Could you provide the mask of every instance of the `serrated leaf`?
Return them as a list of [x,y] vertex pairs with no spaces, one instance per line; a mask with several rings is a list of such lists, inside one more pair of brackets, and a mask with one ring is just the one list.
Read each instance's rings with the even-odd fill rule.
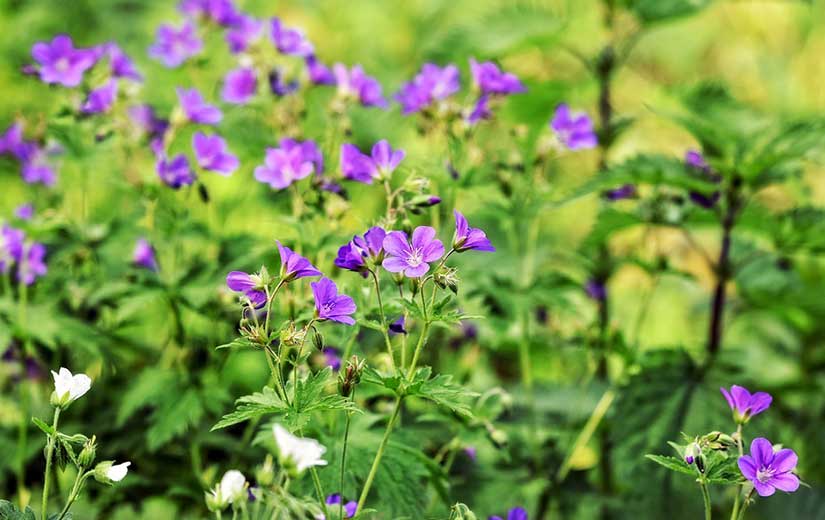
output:
[[116,419],[116,425],[121,426],[137,411],[147,405],[158,405],[170,396],[177,394],[177,382],[174,372],[164,369],[150,369],[143,370],[126,392],[121,396],[120,403]]
[[0,500],[0,520],[36,520],[36,517],[31,508],[27,507],[22,511],[18,509],[16,505],[6,500]]
[[622,5],[636,15],[643,24],[651,24],[663,22],[686,16],[691,15],[709,5],[712,0],[623,0]]
[[215,350],[228,349],[233,349],[256,348],[260,346],[253,343],[244,337],[239,337],[232,340],[231,342],[217,346]]
[[469,401],[474,397],[478,397],[478,393],[470,391],[460,385],[453,383],[452,376],[443,374],[430,378],[431,367],[422,367],[417,370],[407,389],[407,395],[419,397],[429,400],[440,406],[445,407],[456,413],[469,417],[473,416]]
[[32,422],[44,433],[48,436],[53,435],[55,431],[52,426],[46,423],[40,419],[36,417],[32,417]]
[[689,475],[698,476],[696,472],[692,467],[687,465],[684,461],[675,457],[650,454],[645,455],[645,457],[654,462],[670,470]]
[[240,398],[236,401],[236,407],[235,411],[223,416],[221,420],[212,427],[212,431],[230,426],[235,424],[266,415],[278,413],[283,414],[287,412],[289,408],[271,387],[264,387],[261,392],[257,392]]
[[151,425],[147,431],[146,439],[149,450],[154,451],[169,441],[187,431],[189,427],[197,423],[203,415],[204,408],[197,390],[190,389],[172,399],[168,397],[155,409],[150,418]]

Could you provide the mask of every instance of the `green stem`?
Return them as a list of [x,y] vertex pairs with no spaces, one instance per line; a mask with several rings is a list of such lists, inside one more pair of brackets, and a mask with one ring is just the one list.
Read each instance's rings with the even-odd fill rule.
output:
[[706,483],[703,481],[699,483],[702,491],[703,500],[704,504],[705,520],[712,520],[712,516],[711,503],[709,491]]
[[[739,518],[740,508],[740,503],[742,492],[745,485],[741,484],[737,486],[735,499],[733,507],[730,518],[732,520],[736,520]],[[742,423],[737,425],[737,444],[740,458],[743,454]]]
[[93,472],[83,473],[83,467],[78,467],[78,472],[72,489],[64,507],[56,520],[62,520],[65,516],[79,495],[80,487],[82,486],[83,482]]
[[400,395],[396,400],[394,409],[388,423],[372,464],[371,468],[361,493],[357,506],[357,511],[362,511],[382,458],[391,433],[394,425],[399,415],[403,400]]
[[46,465],[45,469],[43,490],[41,514],[44,519],[48,517],[47,513],[51,467],[55,441],[61,408],[56,406],[54,413],[52,426],[53,432],[49,437],[47,441],[46,458]]
[[396,368],[393,351],[388,330],[388,326],[384,310],[378,277],[374,270],[370,269],[369,271],[373,280],[377,297],[381,322],[382,328],[382,332],[393,370],[394,372]]
[[324,514],[326,518],[329,513],[328,513],[326,504],[325,495],[315,466],[311,466],[310,470],[316,492]]
[[[347,450],[349,433],[351,421],[350,413],[345,410],[346,418],[345,427],[343,439],[343,443],[341,459],[340,478],[339,495],[342,497],[339,506],[339,516],[342,520],[344,517],[343,509],[344,505],[344,485],[346,461]],[[354,402],[354,389],[351,398]]]
[[750,502],[750,500],[754,492],[754,489],[751,489],[751,490],[746,497],[743,503],[736,520],[740,520],[744,519],[745,513],[746,510]]

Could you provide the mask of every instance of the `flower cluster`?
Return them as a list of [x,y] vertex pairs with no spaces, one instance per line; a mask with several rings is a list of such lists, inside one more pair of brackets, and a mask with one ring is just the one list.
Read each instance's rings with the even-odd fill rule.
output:
[[50,158],[62,152],[59,146],[53,145],[42,146],[38,141],[26,140],[23,135],[23,127],[21,123],[15,122],[0,136],[0,155],[8,155],[19,163],[21,176],[24,181],[29,184],[35,184],[39,183],[49,186],[54,185],[57,179],[57,174]]
[[282,138],[277,148],[267,148],[264,164],[256,168],[254,174],[256,180],[268,184],[275,189],[284,189],[292,184],[313,174],[319,175],[323,172],[324,162],[320,149],[313,140],[299,141],[288,138]]
[[45,263],[46,247],[41,243],[27,240],[25,232],[3,223],[0,227],[0,274],[9,273],[16,265],[16,277],[17,281],[26,285],[31,285],[40,277],[46,274],[47,268]]

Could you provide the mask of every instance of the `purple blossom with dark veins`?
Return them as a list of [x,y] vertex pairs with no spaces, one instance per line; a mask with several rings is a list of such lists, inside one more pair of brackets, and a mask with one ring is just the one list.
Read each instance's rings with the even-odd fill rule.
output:
[[631,184],[625,184],[615,189],[606,191],[603,195],[606,200],[611,201],[616,201],[631,198],[637,197],[637,191],[635,185]]
[[350,242],[340,247],[334,263],[337,267],[359,273],[366,278],[369,267],[366,262],[369,260],[376,264],[380,264],[383,258],[383,242],[386,236],[386,231],[380,227],[376,226],[371,228],[361,236],[356,235]]
[[314,48],[303,33],[298,29],[286,27],[277,16],[271,19],[271,36],[277,50],[283,54],[305,57],[314,53]]
[[471,57],[470,62],[471,73],[475,84],[482,94],[507,95],[526,92],[527,90],[521,82],[514,74],[504,72],[493,62],[484,62],[480,63]]
[[594,279],[591,279],[586,282],[585,287],[585,291],[588,296],[593,300],[601,302],[606,300],[607,296],[607,291],[605,286],[601,283]]
[[322,273],[310,263],[307,259],[293,251],[289,248],[276,241],[281,261],[281,279],[286,282],[305,277],[311,277],[323,275]]
[[102,45],[102,51],[108,58],[112,75],[116,78],[121,78],[130,79],[139,82],[143,81],[143,77],[137,69],[131,58],[114,42],[110,42]]
[[247,15],[241,13],[227,31],[225,37],[231,53],[239,53],[245,51],[251,44],[262,36],[264,27],[264,22]]
[[225,140],[218,135],[208,136],[201,132],[196,132],[193,136],[193,148],[198,165],[205,170],[212,171],[224,176],[229,176],[238,168],[239,164],[238,158],[228,150]]
[[147,134],[154,137],[162,136],[170,124],[167,120],[157,117],[153,107],[147,104],[142,104],[129,107],[128,114],[131,120]]
[[549,124],[563,145],[570,150],[576,150],[593,148],[598,145],[598,140],[593,128],[593,124],[590,118],[586,113],[580,112],[572,112],[567,104],[563,103],[557,107],[553,118]]
[[307,69],[308,76],[311,82],[316,85],[336,85],[336,79],[331,69],[321,62],[313,53],[305,57],[305,62]]
[[226,280],[227,286],[233,291],[243,293],[249,300],[256,309],[261,308],[266,304],[267,298],[265,288],[258,277],[241,271],[233,271],[227,274]]
[[100,87],[92,90],[89,94],[86,100],[81,107],[81,112],[88,114],[95,114],[107,112],[112,108],[117,96],[118,84],[116,80],[112,79]]
[[[506,520],[528,520],[528,514],[526,510],[520,507],[516,507],[509,510],[507,516]],[[490,516],[488,520],[505,520],[498,516]]]
[[27,221],[32,219],[34,215],[34,207],[32,203],[25,203],[20,205],[15,209],[14,214],[18,219],[22,220]]
[[757,392],[752,394],[745,388],[734,384],[729,391],[724,388],[719,388],[734,414],[734,418],[737,422],[742,423],[746,422],[752,417],[762,412],[768,408],[772,401],[772,396],[765,392]]
[[489,106],[489,96],[486,94],[482,94],[478,99],[469,113],[466,118],[466,122],[470,125],[475,125],[480,121],[490,119],[492,116],[492,112]]
[[[353,501],[348,501],[343,507],[345,518],[350,518],[354,517],[357,511],[357,502]],[[326,497],[326,503],[329,505],[340,505],[343,501],[340,494],[334,494]]]
[[158,266],[156,260],[155,251],[152,245],[144,238],[140,238],[136,242],[133,252],[133,256],[132,260],[135,265],[152,271],[158,271]]
[[200,53],[203,47],[203,42],[198,36],[193,24],[186,22],[179,29],[169,24],[163,24],[158,28],[155,42],[149,49],[149,55],[162,63],[169,68],[176,68],[190,58]]
[[398,319],[389,324],[388,329],[389,335],[393,336],[400,334],[409,334],[405,327],[405,318],[402,314]]
[[25,239],[25,235],[23,231],[4,224],[0,229],[0,273],[8,273],[12,265],[20,259],[23,251],[23,244]]
[[371,184],[374,178],[389,178],[393,172],[404,158],[406,153],[402,150],[393,150],[387,140],[381,140],[373,145],[370,156],[363,154],[354,145],[346,143],[341,146],[341,163],[342,173],[345,178],[367,184]]
[[386,255],[382,264],[385,269],[392,273],[402,273],[409,278],[417,278],[429,272],[429,263],[439,260],[443,255],[445,250],[442,242],[436,238],[436,232],[434,228],[427,226],[418,226],[413,232],[411,241],[403,231],[393,231],[388,233],[384,240],[383,245]]
[[180,105],[189,120],[194,123],[213,125],[222,120],[222,112],[215,106],[206,103],[199,91],[195,88],[189,89],[179,87],[176,89]]
[[338,294],[337,286],[333,281],[328,278],[322,278],[316,282],[310,282],[315,301],[316,315],[319,320],[328,320],[350,325],[355,325],[355,320],[350,316],[358,310],[352,298],[343,294]]
[[337,372],[341,369],[342,361],[338,349],[331,347],[325,347],[322,352],[324,356],[325,365],[331,367],[333,371]]
[[454,213],[456,228],[452,246],[455,251],[459,253],[471,250],[492,252],[496,251],[483,230],[469,227],[467,219],[458,211],[454,209]]
[[235,104],[245,104],[257,93],[257,79],[255,70],[249,67],[241,67],[230,71],[225,77],[221,96],[224,102]]
[[402,113],[406,115],[419,111],[427,107],[435,101],[444,99],[457,92],[460,88],[460,76],[458,68],[451,63],[443,68],[431,63],[425,63],[419,73],[409,82],[403,85],[400,91],[396,94],[395,98],[402,106]]
[[333,73],[338,91],[338,95],[346,99],[356,100],[366,107],[377,107],[384,108],[387,106],[387,102],[382,93],[382,87],[378,80],[366,74],[361,65],[355,65],[348,69],[346,66],[340,63],[336,63],[333,67]]
[[23,246],[22,250],[17,260],[17,280],[26,285],[31,285],[40,277],[47,273],[47,267],[44,261],[46,253],[46,247],[40,243],[35,242]]
[[305,178],[314,173],[319,175],[323,170],[323,158],[320,150],[314,141],[308,140],[301,142],[288,138],[284,138],[280,140],[278,148],[267,148],[265,164],[256,168],[254,173],[256,180],[267,184],[276,189],[284,189],[296,181]]
[[96,52],[92,50],[75,48],[70,36],[62,34],[54,37],[50,43],[44,42],[36,42],[30,51],[33,58],[39,65],[39,75],[42,82],[49,84],[58,84],[68,87],[76,87],[82,82],[85,71],[91,68],[96,60]]
[[788,493],[795,492],[800,484],[799,478],[793,473],[799,459],[793,450],[787,448],[774,451],[772,443],[766,439],[760,437],[753,439],[750,448],[750,454],[738,458],[738,465],[743,476],[752,482],[758,494],[763,497],[767,497],[773,495],[777,489]]
[[300,85],[297,80],[286,81],[282,72],[277,66],[268,73],[268,79],[271,92],[276,96],[283,97],[291,94],[295,92],[299,89]]
[[165,184],[174,189],[178,189],[183,186],[193,184],[195,180],[195,175],[190,166],[187,157],[183,154],[179,154],[170,160],[164,157],[160,157],[156,165],[156,169],[159,177]]

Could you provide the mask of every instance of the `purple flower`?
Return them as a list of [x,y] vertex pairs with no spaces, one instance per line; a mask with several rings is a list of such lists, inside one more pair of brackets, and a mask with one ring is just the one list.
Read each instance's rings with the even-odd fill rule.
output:
[[222,118],[222,113],[217,107],[206,103],[204,99],[197,89],[193,88],[188,90],[180,87],[176,89],[180,105],[190,122],[211,125],[218,123]]
[[721,194],[718,190],[709,195],[705,195],[701,193],[692,191],[689,194],[690,200],[696,204],[706,209],[711,209],[717,204],[721,197]]
[[489,94],[506,95],[525,92],[527,90],[521,82],[514,74],[503,72],[494,62],[485,62],[479,63],[471,57],[470,62],[471,73],[475,84],[482,94]]
[[[510,509],[507,515],[507,520],[528,520],[528,515],[525,509],[518,507]],[[488,520],[503,520],[500,516],[490,516]]]
[[469,125],[473,125],[482,120],[485,120],[491,118],[492,114],[489,104],[489,95],[483,93],[478,99],[470,112],[466,117],[466,121]]
[[259,277],[240,271],[233,271],[227,274],[226,280],[227,286],[233,291],[243,293],[249,300],[255,308],[261,308],[266,304],[267,300],[266,292]]
[[201,132],[196,132],[193,136],[193,148],[198,165],[202,168],[206,170],[215,172],[225,176],[231,175],[239,166],[239,161],[236,156],[228,151],[226,143],[224,139],[217,135],[209,136]]
[[110,80],[104,85],[93,90],[89,93],[88,97],[81,107],[82,112],[88,114],[92,114],[108,112],[114,104],[117,94],[118,85],[116,80]]
[[373,145],[370,156],[363,154],[354,145],[346,143],[341,147],[341,163],[342,173],[345,178],[364,183],[371,184],[374,178],[388,178],[404,158],[406,153],[402,150],[393,150],[387,140],[381,140]]
[[32,203],[25,203],[20,205],[15,209],[14,214],[18,219],[23,220],[31,220],[34,215],[34,207]]
[[453,249],[459,253],[470,250],[494,252],[495,249],[483,230],[476,228],[470,228],[467,219],[458,211],[454,209],[456,228],[453,240]]
[[433,262],[441,258],[445,251],[442,242],[436,238],[436,232],[434,228],[427,226],[418,226],[413,232],[411,241],[405,233],[400,231],[391,231],[384,239],[383,246],[387,255],[382,264],[385,269],[392,273],[402,273],[409,278],[416,278],[424,275],[429,269],[429,262]]
[[22,126],[19,122],[15,122],[7,128],[7,129],[0,137],[0,154],[10,154],[20,159],[19,153],[20,147],[24,145]]
[[333,71],[339,94],[342,98],[355,100],[368,107],[373,106],[383,108],[387,106],[387,101],[383,98],[381,84],[374,78],[365,74],[361,65],[355,65],[348,69],[344,64],[336,63],[333,67]]
[[76,87],[82,82],[85,71],[92,67],[96,60],[96,53],[92,50],[75,48],[70,36],[61,34],[54,37],[50,43],[38,42],[33,45],[31,52],[33,59],[39,63],[39,76],[42,81],[49,84],[58,84],[68,87]]
[[133,253],[133,263],[137,266],[153,271],[157,271],[158,268],[156,260],[154,248],[152,246],[146,239],[141,238],[137,240]]
[[617,188],[607,191],[603,194],[605,198],[610,201],[614,201],[636,197],[637,191],[635,185],[631,184],[625,184]]
[[312,45],[300,30],[286,27],[279,18],[273,17],[271,21],[271,34],[272,40],[279,52],[286,55],[303,56],[313,55],[314,49]]
[[276,241],[279,252],[281,263],[281,279],[287,282],[301,278],[319,276],[323,274],[310,263],[307,259],[296,253],[287,247],[282,245],[279,241]]
[[222,92],[222,100],[228,103],[239,104],[245,104],[257,93],[257,78],[254,69],[246,67],[242,67],[231,71],[225,77]]
[[473,446],[466,446],[463,450],[464,452],[471,461],[475,462],[477,459],[477,448]]
[[323,159],[320,150],[314,141],[310,140],[301,142],[286,138],[280,140],[278,148],[267,148],[265,164],[256,168],[254,174],[257,181],[265,183],[276,189],[284,189],[296,181],[304,178],[314,173],[319,175],[323,169]]
[[309,78],[312,83],[316,85],[332,85],[336,84],[336,80],[335,76],[329,67],[320,62],[314,54],[312,54],[305,57],[305,62]]
[[247,15],[239,15],[231,27],[227,30],[225,38],[232,53],[239,53],[245,51],[251,43],[258,39],[262,34],[265,23]]
[[51,186],[55,184],[56,180],[56,173],[52,166],[48,163],[48,150],[38,147],[36,143],[28,142],[23,146],[18,148],[18,155],[22,164],[21,171],[21,175],[24,181],[29,184],[41,183],[47,186]]
[[607,296],[607,291],[605,285],[594,279],[591,279],[586,282],[585,287],[585,291],[588,296],[592,299],[599,302],[606,300]]
[[436,101],[449,97],[460,89],[459,70],[453,63],[442,68],[432,63],[427,63],[422,66],[421,71],[409,82],[403,85],[400,91],[396,94],[395,98],[402,106],[402,113],[406,115],[419,111]]
[[734,414],[734,418],[737,422],[742,423],[746,422],[752,417],[762,412],[768,408],[772,401],[772,396],[765,392],[757,392],[752,394],[745,388],[734,384],[729,391],[724,388],[719,388]]
[[268,79],[271,92],[277,96],[281,97],[286,96],[298,90],[300,86],[299,82],[297,80],[287,81],[285,79],[282,70],[276,67],[271,70],[268,75]]
[[195,27],[190,23],[184,23],[179,29],[167,24],[162,25],[157,29],[156,42],[149,49],[150,56],[162,62],[166,67],[174,68],[179,66],[188,59],[200,53],[203,47],[203,43],[196,33]]
[[147,104],[142,104],[129,107],[128,112],[130,119],[143,131],[153,137],[159,137],[164,134],[169,125],[167,120],[157,117],[152,106]]
[[179,10],[189,17],[203,17],[211,20],[221,25],[227,25],[235,23],[237,19],[240,15],[231,0],[182,0],[179,4]]
[[32,285],[37,278],[46,274],[47,268],[43,260],[46,253],[46,247],[40,243],[35,242],[23,246],[22,250],[18,258],[18,263],[17,280],[27,285]]
[[331,367],[333,371],[337,372],[340,370],[342,363],[339,352],[336,348],[332,347],[325,347],[322,352],[324,356],[325,360],[325,365]]
[[405,317],[402,315],[397,319],[391,323],[390,323],[388,327],[388,331],[391,336],[401,334],[409,334],[405,327]]
[[316,315],[321,320],[328,320],[350,325],[354,325],[355,321],[351,316],[356,310],[356,306],[352,298],[346,295],[340,294],[339,296],[336,284],[328,278],[322,278],[317,282],[311,282],[311,286],[315,301]]
[[108,57],[112,75],[116,78],[122,78],[129,79],[140,82],[143,78],[130,57],[124,53],[122,49],[114,42],[109,42],[102,46],[102,53]]
[[[357,502],[353,501],[349,501],[343,507],[346,518],[350,518],[354,517],[357,510]],[[340,494],[334,494],[327,497],[326,502],[329,505],[340,505],[343,501]]]
[[796,453],[790,449],[781,449],[775,452],[770,441],[762,437],[753,439],[750,449],[750,454],[738,458],[738,465],[743,476],[752,482],[758,494],[764,498],[773,495],[776,489],[790,493],[796,491],[800,484],[799,478],[791,472],[796,468],[798,460]]
[[685,162],[688,166],[702,170],[707,170],[709,166],[700,152],[695,150],[688,150],[685,154]]
[[163,182],[175,190],[185,185],[191,185],[195,180],[195,174],[191,169],[187,158],[184,154],[178,154],[171,161],[163,157],[159,157],[156,167],[158,175]]
[[572,112],[567,104],[562,103],[557,107],[553,118],[550,125],[563,145],[572,150],[586,149],[595,147],[598,143],[597,137],[594,131],[592,122],[588,115],[582,112]]
[[8,273],[13,263],[19,261],[23,251],[23,244],[25,235],[23,231],[11,227],[7,225],[3,225],[0,229],[0,273]]
[[368,267],[366,261],[368,260],[379,265],[383,258],[383,242],[386,236],[386,231],[380,227],[375,226],[369,229],[363,236],[354,236],[350,242],[340,247],[334,263],[337,267],[360,273],[365,277],[367,276]]

